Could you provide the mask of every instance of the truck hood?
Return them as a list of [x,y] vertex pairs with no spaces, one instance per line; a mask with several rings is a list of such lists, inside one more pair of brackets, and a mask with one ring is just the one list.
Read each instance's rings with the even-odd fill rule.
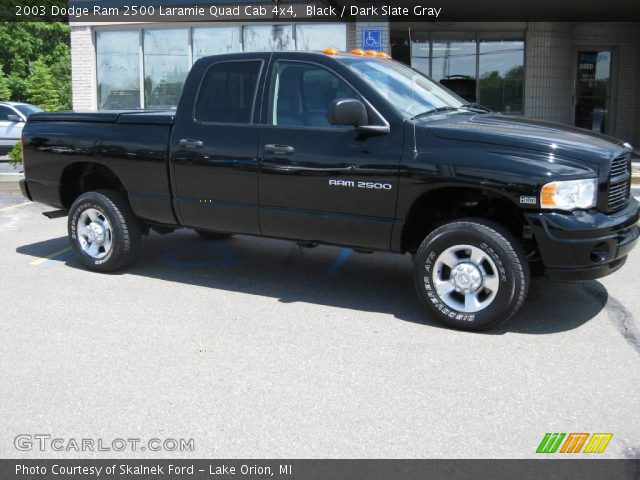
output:
[[599,164],[630,151],[630,146],[612,137],[565,125],[497,114],[455,113],[424,118],[420,124],[428,128],[429,132],[438,138],[506,146],[539,151]]

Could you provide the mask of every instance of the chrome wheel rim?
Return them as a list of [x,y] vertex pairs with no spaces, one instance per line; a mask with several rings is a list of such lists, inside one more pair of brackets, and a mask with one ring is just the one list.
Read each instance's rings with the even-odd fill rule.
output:
[[76,227],[77,238],[83,252],[92,258],[97,259],[101,259],[107,256],[112,249],[113,234],[111,224],[105,215],[98,210],[93,208],[88,208],[79,215]]
[[432,278],[436,292],[443,303],[454,310],[466,313],[472,313],[480,311],[488,307],[494,300],[499,288],[499,274],[495,263],[491,257],[480,248],[470,245],[455,245],[442,252],[435,261]]

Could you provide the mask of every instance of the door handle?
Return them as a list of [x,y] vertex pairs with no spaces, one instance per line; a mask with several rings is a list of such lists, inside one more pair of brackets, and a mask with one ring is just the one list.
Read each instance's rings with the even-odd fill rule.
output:
[[291,146],[274,144],[268,144],[264,146],[264,152],[273,154],[278,155],[289,155],[295,153],[295,148]]
[[199,140],[189,139],[180,139],[178,143],[180,147],[190,149],[195,149],[203,147],[203,142]]

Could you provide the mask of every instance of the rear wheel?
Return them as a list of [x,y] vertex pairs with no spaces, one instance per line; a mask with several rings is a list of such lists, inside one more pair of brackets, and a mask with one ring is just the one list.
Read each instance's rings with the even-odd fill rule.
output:
[[510,232],[495,223],[480,219],[469,219],[450,222],[432,232],[422,243],[414,259],[414,279],[418,294],[426,307],[438,321],[450,327],[467,330],[482,330],[496,327],[507,322],[521,307],[528,291],[529,275],[527,259],[520,245]]
[[220,232],[216,232],[196,229],[195,232],[202,238],[206,240],[219,240],[231,238],[232,234]]
[[80,262],[90,270],[101,272],[111,272],[122,268],[129,264],[135,259],[140,243],[140,227],[137,219],[126,200],[118,193],[106,190],[84,193],[75,200],[69,211],[68,222],[68,233],[74,253]]

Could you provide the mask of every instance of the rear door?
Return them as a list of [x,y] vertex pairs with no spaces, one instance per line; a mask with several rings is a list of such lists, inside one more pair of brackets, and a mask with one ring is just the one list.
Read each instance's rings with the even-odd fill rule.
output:
[[[274,54],[266,82],[264,114],[265,122],[260,133],[259,143],[262,157],[260,167],[260,218],[263,235],[376,249],[388,249],[397,196],[397,180],[402,147],[401,130],[381,135],[367,135],[357,132],[354,127],[331,125],[327,118],[328,107],[333,100],[343,98],[355,98],[367,103],[363,97],[348,81],[329,66],[311,61],[301,61],[283,54]],[[385,120],[368,105],[371,120],[383,123]]]
[[258,180],[257,176],[259,119],[259,105],[261,79],[268,60],[268,54],[258,54],[250,57],[220,56],[203,59],[195,64],[183,92],[170,142],[175,207],[182,224],[196,228],[215,231],[256,234],[260,232],[258,213]]

